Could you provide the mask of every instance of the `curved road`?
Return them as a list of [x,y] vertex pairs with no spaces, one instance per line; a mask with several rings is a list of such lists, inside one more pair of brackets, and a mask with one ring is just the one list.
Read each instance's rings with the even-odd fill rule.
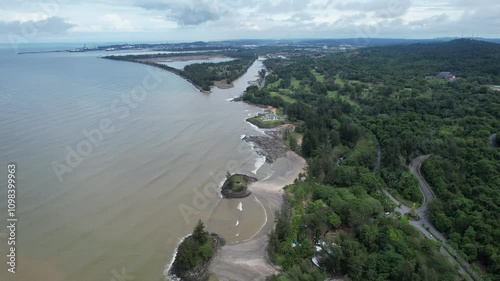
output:
[[[424,196],[423,204],[416,210],[420,219],[416,221],[410,221],[411,224],[427,237],[432,240],[439,240],[443,244],[439,251],[450,258],[448,259],[453,263],[459,264],[458,265],[459,272],[465,275],[467,274],[475,280],[482,280],[470,266],[466,261],[459,257],[457,252],[449,245],[446,239],[433,225],[430,220],[427,212],[428,210],[428,205],[436,196],[422,175],[420,170],[422,163],[431,155],[424,155],[416,158],[410,163],[409,167],[411,171],[416,177],[418,180],[419,186]],[[411,211],[410,207],[406,206],[390,195],[388,191],[384,190],[382,191],[388,196],[388,198],[399,206],[394,209],[403,215]]]

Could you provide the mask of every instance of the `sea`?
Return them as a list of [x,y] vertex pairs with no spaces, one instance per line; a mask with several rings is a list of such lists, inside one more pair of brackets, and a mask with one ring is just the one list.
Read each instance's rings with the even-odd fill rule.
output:
[[[55,44],[27,44],[14,49],[9,45],[0,45],[0,262],[0,281],[33,281],[154,281],[167,280],[166,274],[179,241],[191,232],[198,220],[203,220],[207,230],[220,233],[230,245],[252,239],[266,222],[267,218],[261,202],[255,198],[227,200],[221,198],[219,191],[227,173],[244,173],[262,179],[273,174],[273,166],[265,161],[242,137],[263,134],[244,120],[260,112],[261,108],[230,100],[240,95],[263,67],[261,60],[256,61],[244,76],[234,82],[234,88],[223,90],[215,88],[211,94],[203,94],[185,80],[169,72],[146,65],[101,59],[110,52],[90,52],[76,53],[62,52],[17,54],[21,52],[72,49],[75,45]],[[13,188],[8,188],[8,165],[15,165],[15,182]],[[11,256],[11,240],[15,241],[15,273],[9,272]],[[16,189],[13,205],[8,204],[9,189]],[[9,226],[16,219],[14,232]]]

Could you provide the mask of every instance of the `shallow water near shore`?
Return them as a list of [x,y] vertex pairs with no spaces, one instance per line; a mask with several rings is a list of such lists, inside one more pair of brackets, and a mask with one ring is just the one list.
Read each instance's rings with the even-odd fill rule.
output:
[[184,61],[178,61],[160,62],[160,64],[162,64],[178,69],[182,70],[183,69],[188,65],[198,63],[216,63],[232,61],[234,59],[228,58],[212,58],[208,59],[200,59]]
[[[262,63],[257,61],[245,75],[234,83],[236,87],[225,90],[215,89],[211,95],[202,94],[182,78],[161,70],[139,64],[99,59],[100,53],[53,53],[30,55],[13,55],[11,50],[1,49],[0,54],[0,95],[0,130],[0,168],[13,161],[17,166],[17,185],[18,215],[17,248],[18,267],[15,275],[0,270],[0,280],[62,280],[75,281],[112,280],[124,275],[140,280],[164,280],[163,275],[180,238],[190,233],[199,218],[205,222],[208,230],[220,233],[231,244],[246,240],[259,231],[266,219],[264,209],[254,195],[242,200],[223,200],[212,191],[221,184],[226,171],[244,173],[253,176],[259,156],[241,139],[241,135],[260,134],[243,120],[262,109],[228,100],[241,94],[251,80],[255,80]],[[124,99],[143,85],[146,78],[151,86],[138,102]],[[257,173],[259,180],[272,174],[275,167],[265,163]],[[0,175],[0,198],[6,198],[6,171]],[[3,199],[0,203],[0,221],[5,222],[7,217],[7,201]],[[0,231],[0,253],[7,252],[4,227]],[[114,129],[101,135],[95,131],[101,128],[102,120],[110,120],[105,127]],[[73,155],[74,151],[86,152],[79,160]],[[1,254],[0,263],[6,264],[6,256]],[[53,166],[59,167],[60,182]],[[69,169],[61,170],[63,164]]]

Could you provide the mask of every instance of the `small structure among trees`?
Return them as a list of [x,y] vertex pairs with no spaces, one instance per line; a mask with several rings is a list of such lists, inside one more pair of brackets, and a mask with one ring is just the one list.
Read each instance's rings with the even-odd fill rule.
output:
[[436,75],[436,79],[452,80],[456,79],[456,76],[450,72],[440,72],[440,73]]

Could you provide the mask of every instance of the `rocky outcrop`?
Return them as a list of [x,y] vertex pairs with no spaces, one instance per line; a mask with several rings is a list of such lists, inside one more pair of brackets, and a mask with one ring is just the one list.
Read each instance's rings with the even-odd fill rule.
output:
[[[248,185],[258,180],[256,178],[250,177],[246,175],[240,174],[235,174],[227,178],[223,185],[221,189],[221,193],[224,198],[235,199],[248,197],[251,193],[248,189]],[[240,190],[236,191],[231,188],[231,184],[235,177],[240,177],[244,179],[245,183],[244,184],[245,186]]]
[[257,147],[256,149],[257,153],[265,157],[266,157],[266,162],[271,163],[282,157],[285,157],[288,149],[283,143],[280,139],[272,137],[266,136],[247,136],[243,139],[248,142],[254,143]]
[[[174,261],[171,268],[168,273],[170,277],[174,280],[189,281],[208,281],[210,276],[210,272],[209,270],[210,264],[213,258],[213,256],[210,260],[192,270],[186,271],[176,270],[180,267],[177,264],[178,260],[177,257]],[[213,241],[214,252],[214,256],[225,244],[225,240],[219,235],[215,233],[211,233],[210,235]]]

